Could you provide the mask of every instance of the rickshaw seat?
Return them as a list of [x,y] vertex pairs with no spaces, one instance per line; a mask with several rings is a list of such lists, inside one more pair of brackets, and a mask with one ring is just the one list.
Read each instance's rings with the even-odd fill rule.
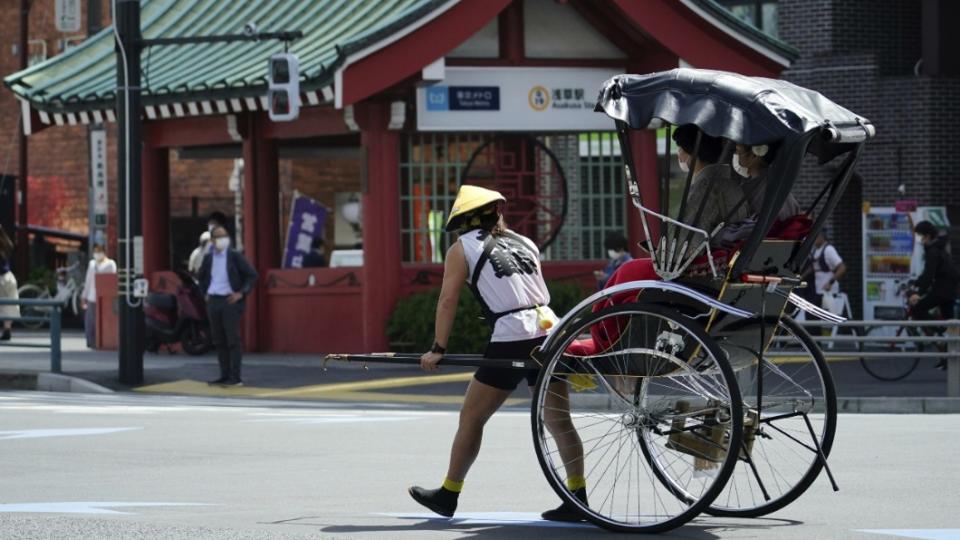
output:
[[[567,347],[567,354],[575,356],[590,356],[606,350],[620,335],[616,326],[617,318],[611,318],[591,327],[591,337],[587,339],[575,340]],[[611,276],[603,288],[609,288],[619,284],[632,281],[661,279],[654,269],[652,260],[648,258],[639,258],[624,263]],[[812,221],[809,216],[802,214],[775,223],[767,236],[768,239],[797,241],[806,237],[812,227]],[[593,312],[612,306],[633,302],[638,297],[639,291],[628,291],[613,296],[593,307]],[[724,268],[741,246],[736,246],[733,250],[715,249],[710,253],[718,269]],[[688,273],[704,275],[709,273],[709,263],[705,253],[693,261],[688,269]]]

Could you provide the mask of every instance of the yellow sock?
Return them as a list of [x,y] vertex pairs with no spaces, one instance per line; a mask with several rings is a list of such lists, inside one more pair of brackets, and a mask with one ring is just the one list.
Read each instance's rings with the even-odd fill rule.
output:
[[456,493],[461,493],[464,482],[463,480],[457,481],[452,480],[449,478],[445,478],[443,482],[442,487],[447,490]]
[[586,479],[582,476],[569,476],[566,480],[566,485],[570,491],[575,491],[582,488],[585,488],[586,484]]

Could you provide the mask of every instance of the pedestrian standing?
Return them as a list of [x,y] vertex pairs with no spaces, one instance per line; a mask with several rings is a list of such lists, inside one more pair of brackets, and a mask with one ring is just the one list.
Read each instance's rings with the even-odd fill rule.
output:
[[[13,242],[1,225],[0,228],[0,299],[19,300],[17,279],[11,270],[10,262],[13,256],[14,248]],[[20,317],[20,310],[18,305],[0,305],[0,318],[4,327],[0,335],[0,341],[6,341],[11,339],[12,319]]]
[[839,279],[846,273],[846,267],[841,257],[835,247],[827,241],[826,233],[822,230],[815,239],[815,249],[811,256],[815,280],[817,305],[833,313],[839,314],[843,312],[843,301],[840,295]]
[[604,269],[594,271],[594,276],[597,281],[597,286],[598,290],[603,289],[611,276],[621,265],[633,259],[628,250],[628,240],[622,233],[610,233],[605,240],[605,247],[607,251],[608,258],[608,262]]
[[115,274],[117,270],[116,262],[106,256],[104,246],[98,243],[93,245],[93,257],[88,266],[82,293],[82,306],[85,311],[85,330],[86,344],[88,348],[95,348],[96,310],[97,295],[96,288],[96,274]]
[[222,226],[216,226],[211,233],[211,244],[213,248],[210,253],[206,254],[200,269],[199,278],[201,289],[206,293],[207,309],[214,344],[217,351],[221,377],[209,383],[227,386],[242,386],[241,371],[242,347],[240,336],[240,322],[244,307],[244,299],[252,290],[258,278],[258,274],[241,253],[230,248],[230,240],[227,230]]

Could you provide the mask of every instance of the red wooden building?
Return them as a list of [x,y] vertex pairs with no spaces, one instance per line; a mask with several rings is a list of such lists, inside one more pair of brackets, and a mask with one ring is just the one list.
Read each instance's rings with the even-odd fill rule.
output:
[[[296,122],[272,123],[264,112],[267,57],[279,48],[274,42],[166,47],[144,54],[143,230],[145,271],[155,288],[168,284],[171,266],[171,149],[178,155],[243,157],[241,246],[264,277],[250,300],[244,335],[249,349],[288,352],[386,350],[385,324],[397,299],[415,290],[438,286],[442,253],[452,239],[438,230],[462,181],[492,186],[508,194],[510,224],[542,243],[547,277],[592,281],[591,271],[602,265],[604,236],[617,230],[639,240],[637,217],[628,209],[618,148],[609,121],[591,109],[600,82],[614,73],[662,71],[682,64],[776,78],[795,56],[793,49],[736,20],[713,0],[450,0],[222,2],[214,0],[151,0],[143,4],[142,29],[147,38],[234,32],[253,21],[262,30],[303,30],[305,36],[289,49],[300,58],[303,109]],[[280,179],[283,167],[325,167],[302,156],[332,155],[357,164],[347,181],[362,197],[363,267],[281,269],[286,207]],[[67,52],[4,80],[21,100],[27,133],[69,125],[113,122],[116,65],[110,28]],[[660,163],[657,132],[637,132],[632,143],[645,200],[670,201],[657,180]],[[324,182],[321,170],[303,172],[305,184]],[[328,223],[328,245],[336,244],[333,218]]]

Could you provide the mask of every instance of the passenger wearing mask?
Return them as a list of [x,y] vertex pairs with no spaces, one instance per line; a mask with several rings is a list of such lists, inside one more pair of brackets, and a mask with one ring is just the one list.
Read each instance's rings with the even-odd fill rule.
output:
[[116,262],[106,256],[104,246],[98,243],[93,246],[93,257],[88,266],[82,293],[82,306],[85,311],[84,321],[86,344],[88,348],[95,348],[96,324],[96,303],[97,299],[96,274],[115,274],[117,270]]
[[[719,162],[723,153],[724,143],[722,139],[704,134],[700,135],[700,144],[697,148],[697,138],[698,128],[692,124],[679,126],[673,133],[673,139],[677,145],[677,157],[681,171],[686,173],[693,169],[693,175],[688,196],[680,221],[703,230],[710,234],[720,223],[736,223],[747,219],[751,213],[748,205],[743,202],[744,193],[737,180],[732,178],[729,167]],[[686,254],[696,253],[700,248],[703,238],[699,233],[687,234],[689,230],[677,231],[675,225],[667,224],[665,228],[665,237],[670,239],[679,233],[676,246],[679,250],[687,239],[693,242]],[[701,204],[705,205],[701,214],[697,217]]]
[[605,247],[609,261],[603,270],[595,270],[594,275],[597,281],[598,289],[603,289],[612,274],[623,264],[633,259],[627,250],[628,246],[628,242],[625,236],[619,233],[610,233],[605,240]]
[[208,250],[211,238],[211,235],[209,231],[204,231],[200,236],[198,246],[192,251],[188,261],[188,272],[195,276],[198,272],[203,261],[203,257]]
[[[748,198],[751,214],[758,214],[761,209],[767,187],[767,176],[769,167],[773,162],[779,147],[779,142],[769,144],[748,146],[737,143],[732,165],[737,174],[745,178],[742,182],[741,187]],[[780,221],[785,221],[792,217],[804,213],[793,194],[789,194],[775,218]]]

